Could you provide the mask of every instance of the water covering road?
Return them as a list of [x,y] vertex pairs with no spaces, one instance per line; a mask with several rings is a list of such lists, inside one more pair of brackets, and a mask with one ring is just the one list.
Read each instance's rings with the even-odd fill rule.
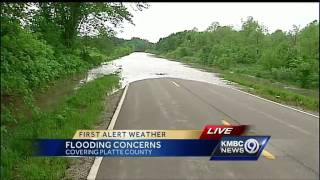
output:
[[219,85],[224,86],[228,86],[229,82],[221,79],[214,73],[205,72],[197,69],[192,68],[179,62],[171,61],[162,58],[158,58],[151,54],[145,53],[138,53],[136,52],[124,57],[105,63],[100,66],[89,71],[87,77],[83,81],[89,81],[101,76],[109,74],[118,71],[120,72],[122,87],[123,87],[129,83],[139,80],[154,78],[170,77],[174,78],[178,78],[197,81],[210,83]]

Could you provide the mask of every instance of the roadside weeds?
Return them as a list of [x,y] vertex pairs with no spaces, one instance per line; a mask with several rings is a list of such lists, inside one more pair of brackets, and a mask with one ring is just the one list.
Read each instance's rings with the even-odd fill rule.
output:
[[[80,158],[74,158],[72,159],[69,167],[66,172],[66,176],[63,179],[67,180],[72,179],[86,179],[89,173],[91,167],[94,162],[95,158],[96,157],[82,157]],[[92,129],[100,130],[107,129],[110,122],[119,102],[124,89],[121,89],[106,97],[105,104],[105,109],[99,121],[96,126]]]

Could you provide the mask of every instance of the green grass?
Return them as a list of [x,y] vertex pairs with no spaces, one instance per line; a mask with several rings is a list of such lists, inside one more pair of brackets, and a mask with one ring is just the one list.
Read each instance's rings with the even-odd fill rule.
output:
[[243,89],[249,92],[260,96],[277,102],[283,103],[294,106],[301,107],[308,110],[314,111],[318,111],[319,107],[319,101],[316,97],[312,97],[303,95],[289,91],[283,88],[277,87],[269,83],[265,83],[265,81],[261,82],[261,81],[254,80],[254,78],[249,77],[245,75],[234,73],[225,73],[221,74],[222,79],[223,78],[230,81],[235,82],[241,85],[249,88]]
[[[318,95],[310,90],[306,90],[308,95],[304,95],[307,93],[294,92],[274,84],[275,80],[271,81],[267,79],[259,78],[246,74],[238,73],[211,67],[206,67],[202,65],[197,64],[193,64],[189,64],[193,67],[203,69],[207,71],[219,73],[220,77],[229,81],[237,83],[244,87],[243,91],[244,90],[248,92],[265,98],[274,101],[285,104],[302,108],[307,110],[314,111],[319,111],[319,104]],[[313,93],[308,92],[310,91]]]
[[90,129],[99,119],[104,108],[104,102],[107,92],[119,87],[119,77],[116,75],[109,75],[97,79],[86,84],[77,90],[70,96],[52,111],[48,112],[41,112],[30,120],[19,121],[19,125],[14,128],[8,129],[6,133],[1,133],[1,154],[1,179],[60,179],[64,176],[71,159],[67,158],[49,157],[51,158],[41,157],[32,157],[33,148],[31,142],[27,139],[40,138],[71,138],[77,129]]

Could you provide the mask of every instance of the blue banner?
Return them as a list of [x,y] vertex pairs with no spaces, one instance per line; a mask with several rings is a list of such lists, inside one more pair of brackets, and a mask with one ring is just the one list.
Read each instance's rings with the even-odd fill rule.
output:
[[35,155],[42,156],[102,156],[125,157],[148,157],[171,156],[210,156],[214,148],[218,144],[219,140],[214,141],[212,140],[161,140],[154,139],[142,140],[78,140],[72,139],[68,140],[62,139],[53,140],[49,139],[36,140],[36,144],[38,151]]
[[220,140],[183,139],[160,139],[118,140],[114,139],[106,140],[63,139],[40,139],[36,141],[37,151],[35,155],[40,156],[65,156],[70,157],[93,156],[122,157],[153,157],[176,156],[211,156],[211,160],[257,160],[269,140],[270,136],[225,136]]

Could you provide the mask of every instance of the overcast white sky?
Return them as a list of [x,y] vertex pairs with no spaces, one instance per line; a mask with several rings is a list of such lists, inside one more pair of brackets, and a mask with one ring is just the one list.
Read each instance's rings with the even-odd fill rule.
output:
[[245,19],[249,16],[253,16],[254,19],[257,20],[268,28],[269,32],[273,32],[277,29],[281,29],[287,31],[291,29],[293,24],[303,27],[314,20],[319,20],[319,3],[149,3],[150,7],[142,11],[135,12],[130,7],[129,9],[134,16],[133,19],[135,26],[128,23],[124,24],[123,33],[119,32],[117,36],[122,38],[129,39],[132,37],[139,37],[156,43],[161,37],[165,37],[175,32],[192,29],[193,27],[197,27],[201,31],[205,30],[212,22],[217,21],[222,25],[232,25],[238,30],[241,26],[241,19]]

